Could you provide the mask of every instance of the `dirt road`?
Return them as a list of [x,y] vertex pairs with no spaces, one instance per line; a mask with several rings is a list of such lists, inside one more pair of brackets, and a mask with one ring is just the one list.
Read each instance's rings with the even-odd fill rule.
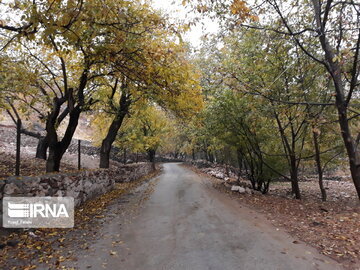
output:
[[142,203],[134,201],[136,194],[145,193],[144,188],[139,190],[127,198],[135,207],[128,211],[136,214],[126,215],[115,204],[109,211],[113,218],[104,223],[99,239],[89,244],[89,249],[77,252],[78,260],[73,266],[79,269],[111,269],[144,270],[230,270],[240,269],[249,270],[255,269],[278,270],[342,269],[335,262],[321,255],[315,250],[303,244],[294,241],[289,235],[274,227],[261,215],[231,200],[228,196],[213,189],[203,178],[192,171],[178,164],[165,164],[163,172],[159,179],[146,187],[153,190],[148,199]]

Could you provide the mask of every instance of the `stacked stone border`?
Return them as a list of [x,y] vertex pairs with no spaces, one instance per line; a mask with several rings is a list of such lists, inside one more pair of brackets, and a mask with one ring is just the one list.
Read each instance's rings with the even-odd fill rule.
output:
[[[88,200],[101,195],[110,191],[115,188],[115,183],[120,182],[128,182],[133,181],[147,175],[152,171],[152,167],[150,163],[138,163],[136,164],[130,164],[110,169],[86,170],[69,173],[48,174],[39,176],[17,177],[10,177],[0,181],[0,199],[2,207],[2,198],[11,196],[16,197],[33,197],[37,196],[41,197],[52,196],[56,197],[63,196],[70,196],[74,198],[75,206],[79,206]],[[0,214],[3,212],[1,206]]]

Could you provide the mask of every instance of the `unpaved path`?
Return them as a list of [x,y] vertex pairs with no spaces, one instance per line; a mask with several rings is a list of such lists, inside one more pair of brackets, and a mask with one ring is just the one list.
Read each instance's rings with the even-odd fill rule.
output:
[[158,181],[151,185],[154,189],[147,200],[139,207],[136,214],[125,217],[119,213],[119,209],[115,204],[110,210],[113,217],[103,224],[101,231],[102,237],[90,243],[88,249],[76,252],[77,260],[72,266],[78,269],[111,269],[144,270],[232,270],[239,269],[250,270],[254,269],[279,270],[342,269],[337,263],[319,254],[316,250],[296,241],[287,234],[272,226],[263,216],[242,206],[225,195],[212,188],[202,177],[178,164],[164,164],[164,170]]

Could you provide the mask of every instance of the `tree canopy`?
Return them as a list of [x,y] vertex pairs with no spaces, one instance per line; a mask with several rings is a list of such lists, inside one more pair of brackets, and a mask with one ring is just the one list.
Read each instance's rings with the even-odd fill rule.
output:
[[[0,85],[1,109],[7,112],[14,121],[22,120],[22,133],[39,138],[38,157],[47,158],[47,171],[59,171],[61,158],[69,146],[83,113],[91,118],[95,143],[100,146],[100,167],[108,169],[110,153],[113,144],[134,152],[146,152],[153,161],[156,153],[194,159],[200,158],[235,166],[245,173],[254,188],[266,193],[271,182],[281,178],[291,182],[292,193],[300,199],[299,175],[306,169],[312,168],[317,171],[322,198],[327,199],[322,180],[325,171],[342,163],[346,155],[356,191],[360,194],[360,161],[358,147],[360,137],[358,119],[359,96],[360,6],[352,1],[273,1],[217,1],[199,0],[183,1],[183,5],[192,8],[198,15],[195,20],[182,23],[172,22],[162,13],[154,9],[148,1],[81,0],[61,1],[21,1],[1,3],[7,15],[0,22]],[[220,25],[218,34],[204,36],[202,46],[195,52],[191,50],[191,45],[183,41],[182,36],[188,28],[204,16],[218,20]],[[36,116],[43,128],[43,132],[32,132],[32,126],[26,120],[29,115]],[[64,132],[58,132],[62,124]]]

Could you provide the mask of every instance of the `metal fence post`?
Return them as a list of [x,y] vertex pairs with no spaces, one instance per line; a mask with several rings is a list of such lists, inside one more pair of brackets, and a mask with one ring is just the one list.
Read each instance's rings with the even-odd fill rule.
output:
[[78,170],[82,169],[81,168],[81,140],[78,140]]
[[20,156],[21,138],[21,121],[19,118],[17,121],[16,129],[17,128],[16,145],[16,160],[15,171],[15,175],[18,176],[20,175]]

